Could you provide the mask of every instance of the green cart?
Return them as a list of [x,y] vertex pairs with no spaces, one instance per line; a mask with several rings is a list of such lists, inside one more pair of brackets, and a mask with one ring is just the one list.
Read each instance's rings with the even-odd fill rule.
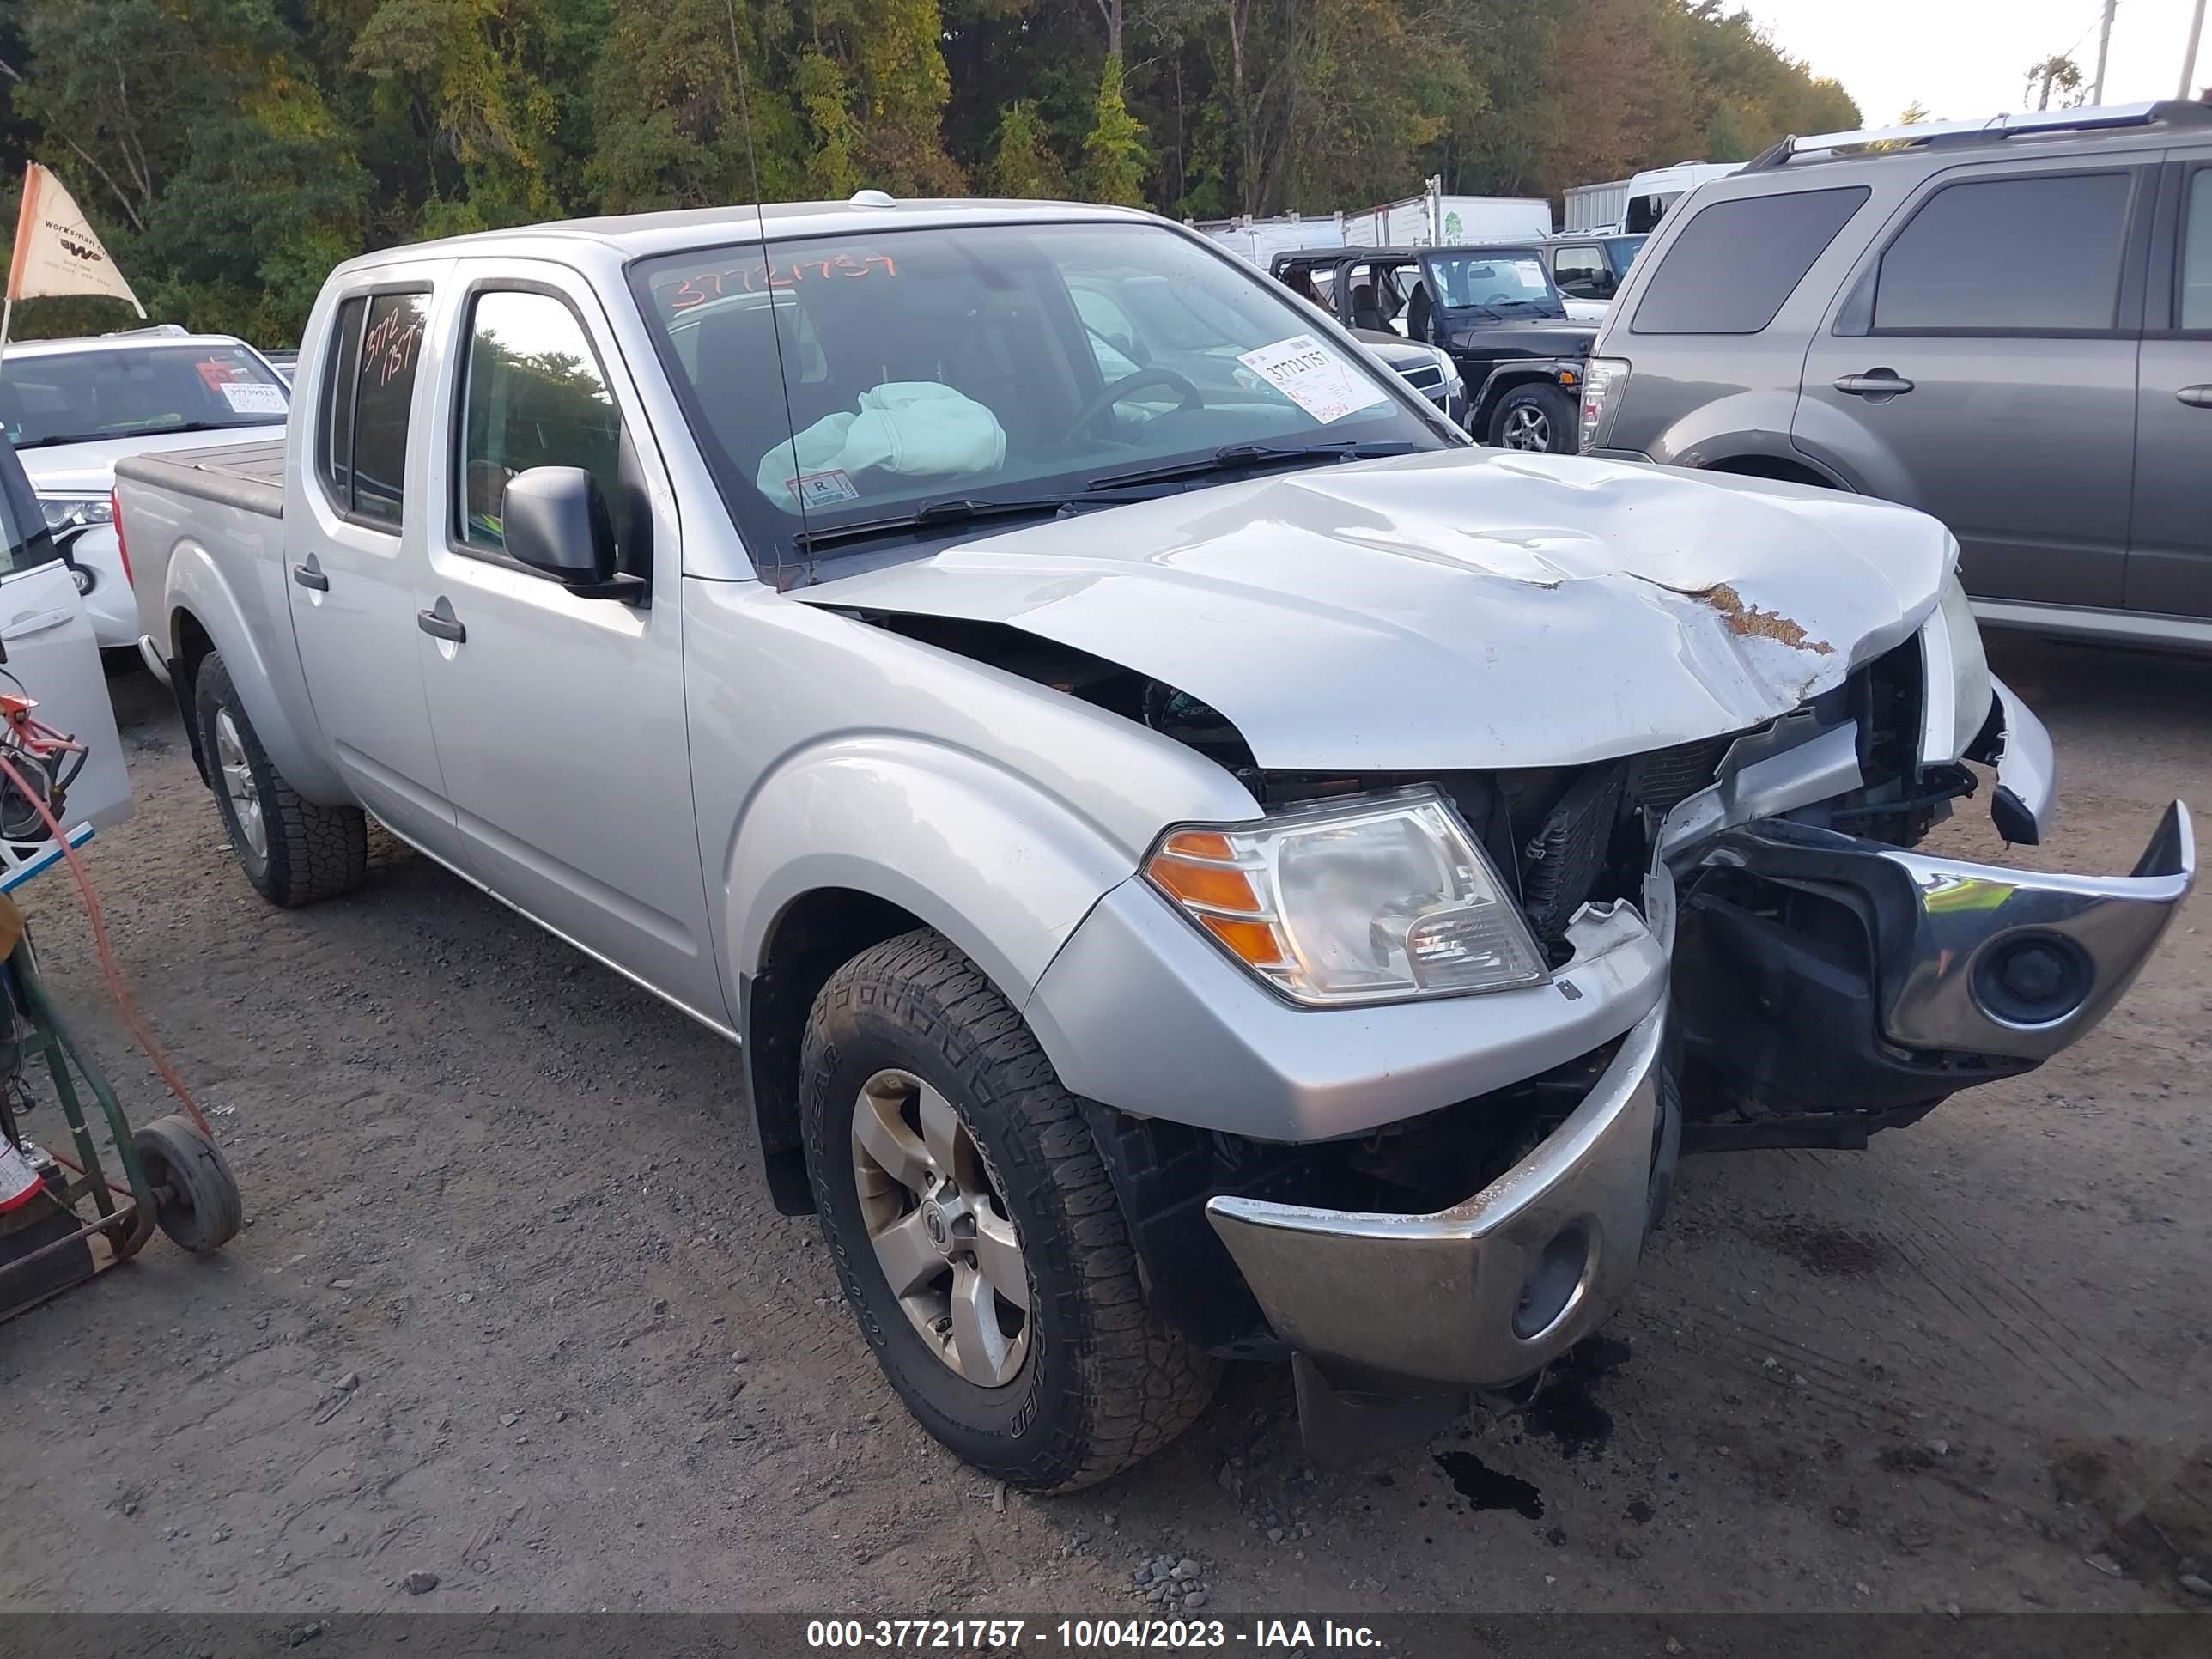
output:
[[[0,1214],[0,1320],[21,1312],[136,1255],[158,1226],[176,1245],[192,1252],[212,1251],[235,1236],[243,1223],[240,1199],[234,1178],[217,1145],[200,1123],[183,1114],[162,1116],[133,1130],[112,1086],[58,1012],[38,970],[34,949],[15,902],[0,890],[0,945],[8,950],[0,969],[0,1133],[41,1177],[40,1188]],[[68,1141],[68,1151],[40,1152],[25,1138],[18,1119],[41,1062],[63,1124],[46,1139]],[[88,1092],[99,1109],[117,1170],[110,1175],[83,1099]]]

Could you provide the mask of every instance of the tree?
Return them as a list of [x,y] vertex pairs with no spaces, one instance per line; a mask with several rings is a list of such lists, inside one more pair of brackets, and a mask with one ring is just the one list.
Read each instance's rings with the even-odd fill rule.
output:
[[1128,111],[1122,88],[1122,62],[1118,55],[1108,54],[1102,72],[1091,130],[1084,141],[1085,164],[1084,189],[1088,198],[1104,204],[1143,204],[1142,183],[1147,161],[1143,127]]
[[[155,315],[290,344],[329,264],[364,249],[455,230],[564,215],[848,195],[864,185],[908,193],[1081,193],[1204,216],[1352,208],[1414,192],[1433,173],[1455,192],[1540,194],[1697,155],[1737,160],[1785,135],[1856,127],[1860,114],[1841,88],[1782,52],[1733,0],[0,0],[0,192],[33,155],[62,172]],[[105,325],[58,301],[34,314],[37,327]],[[2053,100],[2081,88],[2054,70],[2045,90]]]
[[2032,64],[2027,70],[2022,101],[2033,99],[2037,110],[2048,110],[2054,89],[2073,95],[2062,99],[2061,108],[2078,106],[2087,96],[2083,88],[2084,76],[2079,66],[2067,55],[2055,55]]
[[1018,100],[1007,106],[994,134],[989,159],[982,172],[982,182],[991,192],[1006,198],[1049,198],[1064,196],[1068,190],[1066,173],[1048,143],[1046,130],[1033,100]]

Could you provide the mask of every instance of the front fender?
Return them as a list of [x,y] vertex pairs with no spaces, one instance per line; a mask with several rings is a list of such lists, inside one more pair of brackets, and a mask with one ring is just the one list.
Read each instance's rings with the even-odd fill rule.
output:
[[[291,628],[288,597],[282,589],[282,564],[258,560],[250,568],[254,579],[276,591],[257,592],[250,611],[267,621],[258,629],[249,617],[249,605],[205,546],[185,538],[175,544],[167,561],[163,608],[166,623],[162,642],[172,663],[182,656],[181,625],[186,617],[198,625],[221,655],[257,736],[284,780],[304,798],[321,805],[349,803],[353,797],[323,752],[319,729],[302,729],[301,719],[310,706]],[[190,687],[178,680],[179,702],[189,709]]]
[[1498,362],[1484,375],[1474,398],[1470,422],[1486,418],[1501,397],[1516,385],[1535,380],[1573,392],[1578,385],[1584,359],[1561,358],[1512,358]]
[[824,888],[858,890],[896,904],[941,933],[968,955],[1017,1008],[1024,1005],[1055,954],[1101,896],[1133,872],[1128,855],[1072,809],[989,760],[970,751],[903,736],[847,736],[796,755],[770,775],[748,801],[725,856],[731,963],[745,976],[760,972],[780,918],[796,900]]

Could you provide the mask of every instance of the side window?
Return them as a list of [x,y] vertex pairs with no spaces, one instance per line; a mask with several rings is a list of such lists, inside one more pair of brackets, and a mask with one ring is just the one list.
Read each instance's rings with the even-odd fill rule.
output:
[[1753,334],[1767,327],[1807,272],[1869,196],[1869,188],[1859,186],[1796,191],[1711,203],[1699,210],[1664,251],[1637,306],[1632,330],[1638,334]]
[[361,517],[397,526],[401,518],[411,401],[427,320],[428,297],[421,295],[374,295],[367,311],[354,414],[353,477],[354,511]]
[[1553,252],[1552,264],[1555,282],[1564,293],[1572,297],[1588,300],[1611,299],[1616,284],[1601,250],[1595,246],[1580,246],[1557,248]]
[[2199,167],[2191,176],[2186,204],[2178,312],[2179,326],[2185,330],[2212,332],[2212,167]]
[[2088,174],[2025,176],[1953,184],[1929,196],[1881,258],[1872,324],[1875,331],[2098,330],[2113,327],[2132,181],[2130,173],[2118,171]]
[[401,520],[409,422],[428,309],[428,296],[418,294],[386,294],[343,301],[332,333],[332,358],[319,420],[318,466],[336,504],[351,517],[396,528]]
[[618,526],[623,497],[619,481],[620,419],[582,324],[562,300],[536,292],[495,290],[478,295],[471,309],[463,404],[457,532],[465,545],[492,552],[503,551],[502,501],[506,483],[519,474],[541,465],[580,466],[592,473]]
[[333,499],[344,512],[352,510],[351,458],[354,404],[366,298],[343,301],[332,334],[330,367],[323,389],[317,447],[319,471]]

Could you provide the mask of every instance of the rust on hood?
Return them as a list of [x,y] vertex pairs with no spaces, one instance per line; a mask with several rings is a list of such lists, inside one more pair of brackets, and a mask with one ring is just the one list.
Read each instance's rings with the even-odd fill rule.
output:
[[1686,594],[1705,601],[1723,617],[1732,631],[1741,636],[1766,638],[1792,647],[1825,656],[1833,654],[1833,647],[1828,641],[1810,638],[1805,627],[1775,611],[1762,611],[1755,605],[1747,605],[1729,584],[1721,583]]

